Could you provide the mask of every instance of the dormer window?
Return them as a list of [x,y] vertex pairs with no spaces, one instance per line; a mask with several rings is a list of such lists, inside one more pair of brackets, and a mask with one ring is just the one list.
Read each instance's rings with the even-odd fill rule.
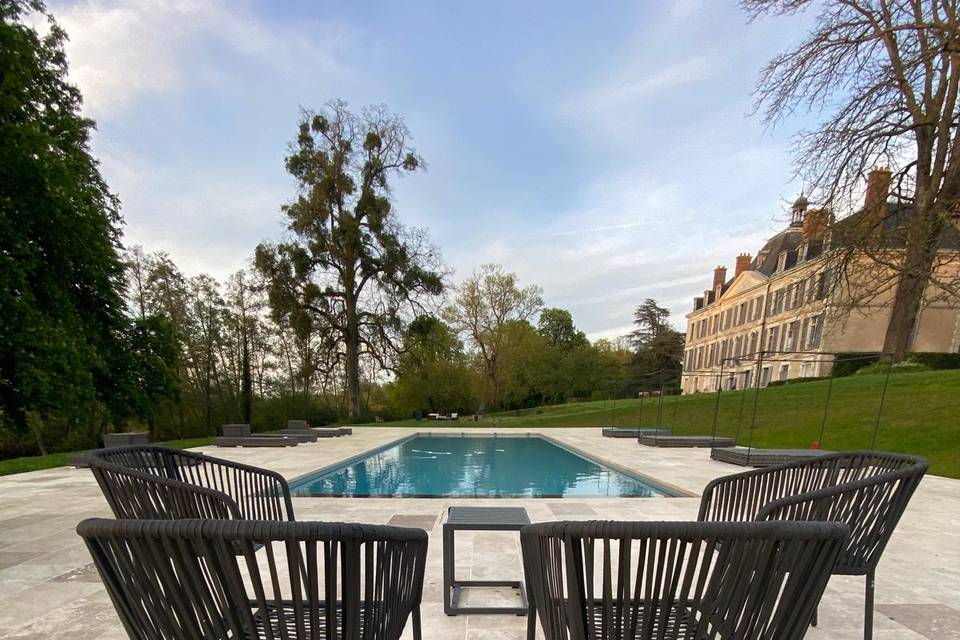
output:
[[787,257],[787,251],[781,251],[778,257],[776,272],[781,272],[785,270]]
[[797,263],[802,262],[806,260],[808,256],[809,246],[808,242],[804,242],[799,245],[797,252]]

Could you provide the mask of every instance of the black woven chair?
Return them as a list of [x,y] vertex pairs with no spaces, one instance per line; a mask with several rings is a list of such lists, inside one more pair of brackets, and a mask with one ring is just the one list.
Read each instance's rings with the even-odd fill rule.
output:
[[280,473],[187,451],[155,446],[131,446],[92,451],[88,455],[88,463],[114,513],[117,518],[164,519],[201,518],[294,521],[294,511],[287,482]]
[[[137,640],[228,639],[293,639],[398,640],[411,614],[415,640],[421,640],[420,607],[428,536],[424,530],[359,524],[205,520],[116,520],[92,519],[81,522],[76,530],[85,541],[128,636]],[[257,547],[265,548],[267,553],[254,553]]]
[[[829,579],[830,570],[848,537],[848,527],[837,523],[556,522],[531,525],[520,531],[524,563],[530,594],[547,640],[655,639],[659,640],[750,639],[800,640],[809,626],[812,613]],[[532,614],[527,638],[535,637]]]
[[870,451],[857,451],[832,454],[722,477],[710,482],[704,490],[698,520],[705,521],[795,520],[843,522],[851,528],[851,538],[833,567],[833,573],[839,575],[862,575],[866,576],[864,638],[872,639],[875,577],[876,568],[885,547],[928,466],[924,459],[907,455]]

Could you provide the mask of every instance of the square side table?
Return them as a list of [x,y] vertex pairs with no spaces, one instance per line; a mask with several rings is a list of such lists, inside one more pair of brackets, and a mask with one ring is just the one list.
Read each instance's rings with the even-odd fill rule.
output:
[[[454,544],[456,531],[519,531],[524,526],[531,523],[524,507],[452,507],[448,508],[448,517],[443,526],[443,563],[444,611],[447,615],[470,614],[511,614],[521,616],[528,614],[528,602],[525,586],[522,580],[459,580],[455,577],[455,561]],[[520,607],[465,607],[458,604],[463,587],[510,587],[519,591],[521,602]]]

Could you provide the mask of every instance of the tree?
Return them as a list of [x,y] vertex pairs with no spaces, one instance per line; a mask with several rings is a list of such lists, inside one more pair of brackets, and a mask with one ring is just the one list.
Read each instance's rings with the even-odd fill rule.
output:
[[426,412],[464,412],[475,409],[476,403],[471,394],[471,375],[462,345],[455,332],[440,320],[432,316],[421,316],[411,322],[405,333],[402,353],[399,357],[396,380],[393,384],[394,408],[398,416],[408,417],[416,411]]
[[504,327],[508,322],[527,321],[543,306],[542,289],[535,285],[519,288],[516,274],[505,272],[499,264],[484,264],[480,271],[464,281],[458,290],[456,298],[444,311],[444,319],[458,331],[467,336],[481,356],[487,388],[487,400],[496,405],[499,399],[500,379],[499,358],[505,338]]
[[634,349],[631,365],[631,379],[628,385],[631,392],[642,390],[656,390],[663,383],[671,384],[678,379],[682,369],[682,359],[684,340],[684,335],[673,328],[669,322],[669,310],[658,305],[655,300],[647,298],[635,311],[634,323],[637,328],[630,334],[630,342]]
[[[71,442],[88,446],[108,419],[103,409],[116,385],[110,367],[113,353],[121,349],[124,326],[122,296],[124,266],[119,255],[120,218],[117,199],[109,190],[88,147],[93,122],[80,116],[81,94],[67,80],[68,68],[63,46],[66,35],[38,0],[5,0],[0,3],[0,217],[0,420],[25,434],[29,414],[36,425],[50,417],[62,423]],[[47,21],[48,31],[42,36],[24,22],[28,17]]]
[[390,358],[397,350],[405,313],[423,313],[422,299],[442,293],[442,280],[438,257],[421,232],[405,229],[398,221],[390,199],[389,178],[421,169],[423,161],[410,146],[410,135],[403,121],[382,106],[366,108],[359,114],[351,113],[344,102],[336,101],[319,113],[306,112],[300,122],[298,137],[286,162],[287,171],[297,180],[300,192],[296,200],[283,208],[295,240],[274,245],[261,244],[256,251],[256,266],[270,280],[270,302],[276,314],[290,316],[292,323],[308,323],[330,337],[335,362],[344,366],[350,416],[361,415],[360,358],[367,357],[390,369]]
[[668,322],[669,310],[658,305],[655,300],[648,298],[634,310],[634,324],[637,328],[628,335],[635,352],[645,349],[660,335],[671,328]]
[[[955,2],[904,2],[892,0],[743,0],[742,4],[753,18],[768,14],[791,14],[813,6],[818,16],[815,27],[797,47],[775,57],[762,72],[757,90],[757,106],[769,127],[800,110],[826,115],[815,128],[798,133],[796,167],[817,200],[828,206],[852,203],[866,172],[876,164],[891,167],[893,194],[899,206],[862,216],[859,233],[845,233],[838,268],[841,275],[866,263],[877,276],[873,283],[855,282],[858,291],[893,293],[890,319],[885,333],[884,351],[896,361],[903,360],[929,285],[954,297],[958,292],[957,276],[946,276],[939,263],[943,258],[956,260],[940,251],[960,201],[960,137],[958,96],[960,85],[960,19]],[[885,231],[897,226],[892,236]]]
[[584,346],[588,344],[585,334],[576,328],[571,315],[569,311],[557,308],[548,308],[541,311],[538,321],[537,330],[550,346],[559,347],[565,350]]

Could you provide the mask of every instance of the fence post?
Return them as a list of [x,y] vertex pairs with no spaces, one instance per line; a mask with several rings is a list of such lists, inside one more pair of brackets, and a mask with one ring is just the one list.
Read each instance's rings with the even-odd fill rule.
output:
[[713,446],[715,442],[718,424],[719,407],[723,381],[723,372],[725,363],[725,359],[721,357],[721,363],[717,381],[717,387],[712,429],[711,438],[711,446]]
[[878,436],[880,420],[885,401],[885,397],[893,365],[892,360],[888,364],[888,368],[885,376],[875,423],[875,427],[872,440],[871,450],[875,450]]

